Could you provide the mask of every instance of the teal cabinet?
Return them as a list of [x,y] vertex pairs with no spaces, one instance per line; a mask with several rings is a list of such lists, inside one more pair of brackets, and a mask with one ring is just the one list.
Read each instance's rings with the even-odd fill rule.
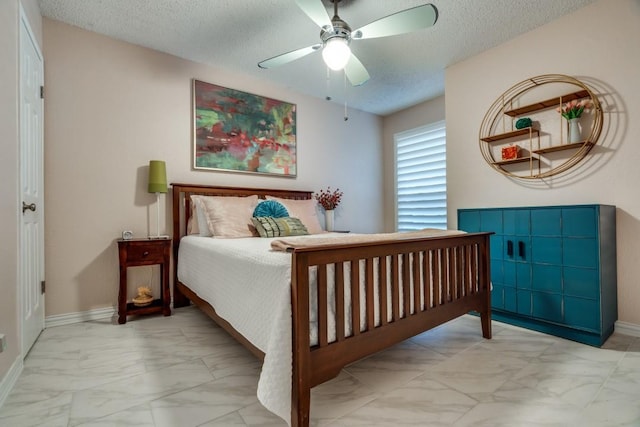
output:
[[494,319],[589,344],[600,346],[612,334],[617,315],[616,237],[615,207],[607,205],[566,206],[463,209],[458,210],[458,228],[468,232],[491,231],[491,251],[492,305]]

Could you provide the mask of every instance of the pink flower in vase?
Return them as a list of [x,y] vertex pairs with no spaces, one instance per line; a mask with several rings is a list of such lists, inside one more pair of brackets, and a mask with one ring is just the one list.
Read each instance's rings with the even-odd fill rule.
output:
[[588,111],[593,105],[590,99],[584,99],[579,101],[577,100],[573,100],[566,103],[561,106],[556,108],[556,111],[560,113],[564,118],[568,120],[581,117],[582,113],[586,110]]

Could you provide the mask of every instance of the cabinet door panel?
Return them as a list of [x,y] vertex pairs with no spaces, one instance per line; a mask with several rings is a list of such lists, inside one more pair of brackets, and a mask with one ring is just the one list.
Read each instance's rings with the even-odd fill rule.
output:
[[531,264],[527,263],[517,263],[516,268],[516,278],[517,276],[516,284],[517,289],[532,289],[532,279]]
[[565,297],[564,301],[565,307],[565,312],[564,323],[571,326],[586,328],[599,332],[600,328],[600,311],[598,301],[593,300],[569,297]]
[[502,217],[502,210],[496,209],[492,209],[488,210],[480,210],[480,225],[481,231],[492,231],[498,234],[503,234]]
[[598,263],[598,245],[596,239],[578,238],[565,238],[563,241],[563,264],[568,266],[589,267],[594,268]]
[[504,311],[517,312],[517,292],[515,288],[504,287]]
[[503,274],[504,272],[503,282],[505,286],[516,287],[519,289],[531,289],[532,278],[531,277],[531,264],[527,263],[510,261],[507,260],[503,262]]
[[500,260],[490,259],[491,273],[491,279],[493,283],[496,283],[501,285],[504,281],[503,262]]
[[532,209],[531,214],[531,234],[534,236],[561,236],[561,210],[557,208],[551,208],[549,209]]
[[532,314],[532,292],[520,290],[518,288],[517,293],[517,312],[522,315],[531,316]]
[[562,264],[562,239],[553,237],[538,237],[534,236],[531,240],[531,262],[537,263]]
[[562,322],[562,297],[561,295],[542,292],[533,292],[532,296],[533,310],[532,308],[533,316],[538,318],[556,322]]
[[479,211],[475,210],[471,210],[469,211],[459,211],[458,218],[458,229],[471,233],[483,231],[480,228],[480,215]]
[[515,288],[517,283],[517,267],[516,262],[512,261],[505,260],[503,263],[503,270],[504,274],[502,283],[506,286]]
[[508,209],[503,211],[503,222],[504,220],[503,230],[504,234],[522,236],[528,236],[530,233],[530,209]]
[[503,251],[506,249],[503,249],[503,235],[490,235],[490,257],[493,259],[503,259]]
[[562,232],[563,236],[580,237],[588,237],[595,238],[598,229],[596,215],[596,207],[576,207],[572,208],[562,208]]
[[564,295],[576,296],[593,299],[598,299],[599,297],[600,286],[598,276],[598,271],[595,269],[564,267],[563,270],[563,275]]
[[504,293],[502,285],[493,282],[491,293],[491,304],[492,308],[504,310]]
[[534,264],[532,266],[532,287],[534,290],[561,293],[562,289],[562,268],[556,265]]

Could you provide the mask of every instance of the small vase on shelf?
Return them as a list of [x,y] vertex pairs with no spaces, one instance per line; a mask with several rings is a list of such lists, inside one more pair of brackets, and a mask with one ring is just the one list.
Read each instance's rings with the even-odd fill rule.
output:
[[333,231],[334,229],[334,210],[325,210],[325,227],[326,231]]
[[576,143],[581,141],[581,134],[579,124],[579,118],[568,119],[568,143]]

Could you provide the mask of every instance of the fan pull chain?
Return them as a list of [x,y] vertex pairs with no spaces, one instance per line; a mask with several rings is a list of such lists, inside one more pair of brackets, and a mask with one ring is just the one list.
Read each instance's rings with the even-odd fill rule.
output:
[[346,73],[343,72],[343,82],[344,102],[344,121],[348,121],[347,102],[347,82]]
[[332,99],[330,95],[330,80],[331,76],[330,71],[331,71],[329,67],[327,65],[326,70],[326,94],[325,98],[328,102],[329,101]]

